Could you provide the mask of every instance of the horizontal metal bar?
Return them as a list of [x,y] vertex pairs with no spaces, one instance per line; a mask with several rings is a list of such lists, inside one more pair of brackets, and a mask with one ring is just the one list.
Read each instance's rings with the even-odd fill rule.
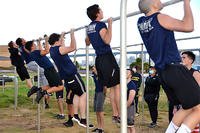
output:
[[[164,3],[163,2],[163,7],[164,7],[175,4],[184,0],[172,0]],[[141,12],[139,11],[135,11],[135,12],[127,14],[126,16],[129,17],[141,14]],[[85,25],[74,29],[74,31],[77,31],[87,28],[88,25]],[[120,20],[120,16],[112,18],[113,22],[114,21]],[[68,32],[65,32],[65,35],[70,33],[70,31],[66,31]],[[107,20],[103,20],[103,22],[107,23]],[[33,41],[38,41],[38,39],[34,39]],[[41,39],[44,40],[44,38]]]

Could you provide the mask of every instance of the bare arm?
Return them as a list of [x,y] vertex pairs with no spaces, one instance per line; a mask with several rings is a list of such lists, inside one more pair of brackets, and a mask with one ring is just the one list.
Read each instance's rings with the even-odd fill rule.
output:
[[194,23],[192,11],[190,5],[190,0],[184,0],[184,16],[182,20],[179,20],[171,17],[167,15],[161,14],[158,15],[158,20],[161,25],[165,28],[169,30],[175,31],[186,32],[190,32],[194,30]]
[[108,29],[104,28],[100,30],[100,35],[102,39],[104,42],[105,43],[109,45],[111,41],[112,35],[112,18],[109,18],[108,21]]
[[131,90],[129,94],[129,97],[127,103],[127,107],[129,107],[132,103],[134,99],[135,95],[135,91],[133,90]]
[[90,45],[90,41],[88,36],[86,36],[85,41],[86,45],[89,46]]
[[[49,37],[45,36],[45,49],[44,50],[42,49],[40,49],[41,52],[40,53],[41,55],[45,55],[49,53],[49,49],[50,49],[48,42],[48,38]],[[42,46],[40,46],[41,48],[42,48]],[[39,44],[41,45],[41,43]],[[39,40],[39,42],[40,42],[40,41]]]
[[68,47],[65,46],[64,41],[64,37],[62,34],[61,37],[62,41],[63,39],[62,43],[61,48],[60,46],[59,50],[62,56],[63,55],[68,54],[69,53],[75,50],[76,50],[76,42],[74,34],[74,30],[71,30],[70,35],[71,39],[70,46]]
[[37,41],[38,47],[39,50],[43,50],[41,43],[41,39],[40,37]]
[[193,76],[197,82],[200,87],[200,73],[196,71],[193,73]]

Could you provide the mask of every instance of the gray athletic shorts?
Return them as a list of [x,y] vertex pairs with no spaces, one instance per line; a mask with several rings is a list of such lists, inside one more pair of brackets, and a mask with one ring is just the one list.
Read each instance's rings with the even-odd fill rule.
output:
[[94,112],[103,112],[103,108],[105,97],[104,93],[102,92],[95,92],[94,103]]
[[127,110],[127,122],[129,126],[129,123],[133,123],[134,125],[134,118],[135,112],[134,105],[132,105],[128,107]]
[[[45,86],[49,85],[47,80],[44,74],[44,69],[40,67],[39,66],[39,71],[40,71],[39,75],[40,81],[40,86]],[[37,73],[38,69],[38,66],[36,62],[34,61],[29,62],[27,65],[26,63],[28,70],[29,70]]]

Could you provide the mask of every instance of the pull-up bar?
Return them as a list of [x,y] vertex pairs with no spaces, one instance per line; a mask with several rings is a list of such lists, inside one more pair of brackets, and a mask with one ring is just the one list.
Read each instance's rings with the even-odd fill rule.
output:
[[[169,6],[170,5],[175,4],[184,0],[173,0],[163,3],[163,7]],[[141,14],[141,12],[139,11],[135,11],[135,12],[127,14],[126,17],[130,17]],[[74,31],[77,31],[82,29],[87,28],[88,25],[84,25],[86,26],[77,27],[79,28],[74,29]],[[116,17],[111,19],[113,20],[114,21],[120,20],[120,16]],[[103,20],[103,22],[107,23],[107,20]],[[68,34],[71,32],[69,31],[64,34]]]
[[[163,3],[163,7],[164,7],[175,4],[184,0],[170,0],[170,1]],[[126,17],[130,17],[141,14],[141,12],[140,11],[137,11],[130,13],[126,15]],[[87,28],[88,25],[85,25],[74,29],[74,31],[77,31]],[[114,21],[120,20],[120,16],[112,18],[113,22]],[[71,31],[67,31],[66,33],[65,31],[65,34],[69,34],[70,32]],[[107,20],[103,20],[103,22],[107,23]],[[38,41],[38,39],[34,39],[33,41]],[[44,38],[40,39],[43,40],[44,40]]]

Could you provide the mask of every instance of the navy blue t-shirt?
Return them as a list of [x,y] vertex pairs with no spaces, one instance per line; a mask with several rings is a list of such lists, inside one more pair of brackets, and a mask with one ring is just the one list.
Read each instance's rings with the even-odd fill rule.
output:
[[20,49],[20,52],[23,59],[25,60],[26,64],[27,64],[32,61],[33,61],[33,60],[30,55],[31,54],[27,53],[24,49],[24,46],[22,46],[18,49]]
[[160,70],[164,69],[167,64],[175,63],[177,62],[181,62],[180,54],[179,53],[175,39],[174,34],[174,32],[166,29],[161,26],[158,21],[157,16],[160,13],[156,13],[149,16],[144,16],[139,18],[137,25],[141,36],[148,53],[149,53],[150,57],[154,62],[157,69]]
[[103,92],[103,85],[100,83],[96,74],[92,73],[92,75],[95,85],[95,92]]
[[75,65],[73,63],[68,55],[69,54],[62,55],[60,54],[59,49],[60,46],[53,46],[55,47],[51,47],[50,50],[50,55],[53,60],[55,63],[58,69],[61,79],[66,79],[71,76],[72,76],[77,73],[77,69]]
[[110,45],[106,44],[105,44],[100,35],[100,30],[104,28],[108,29],[107,28],[107,27],[105,23],[100,21],[94,21],[92,22],[91,22],[87,28],[87,34],[89,38],[90,42],[95,50],[95,52],[97,56],[100,55],[107,54],[105,53],[111,52],[111,50]]
[[[134,90],[136,93],[137,89],[137,88],[134,82],[131,80],[127,85],[127,101],[129,97],[129,95],[131,90]],[[132,103],[131,105],[134,105],[134,99]]]
[[51,68],[54,67],[53,65],[46,55],[44,56],[43,57],[40,53],[40,50],[34,50],[34,51],[30,53],[31,58],[41,67],[45,69]]

